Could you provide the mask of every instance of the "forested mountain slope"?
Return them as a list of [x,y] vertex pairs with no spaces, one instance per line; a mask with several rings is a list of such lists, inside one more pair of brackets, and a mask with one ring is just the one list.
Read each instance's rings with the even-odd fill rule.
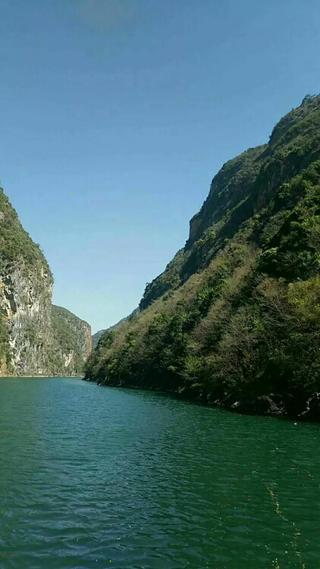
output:
[[277,414],[316,419],[320,417],[320,292],[320,97],[307,96],[299,107],[289,113],[275,127],[267,144],[247,151],[225,164],[213,180],[209,194],[199,213],[191,220],[189,238],[184,248],[179,251],[163,273],[147,286],[140,305],[141,311],[117,330],[105,333],[87,363],[85,377],[105,384],[166,390],[222,407],[250,412]]
[[[91,350],[91,334],[89,325],[82,326],[80,333],[70,342],[65,340],[74,332],[72,326],[65,322],[64,314],[52,307],[52,295],[53,277],[47,262],[38,245],[34,243],[22,226],[16,213],[5,194],[0,189],[0,375],[72,374],[81,373],[84,362]],[[73,319],[79,320],[73,314]]]

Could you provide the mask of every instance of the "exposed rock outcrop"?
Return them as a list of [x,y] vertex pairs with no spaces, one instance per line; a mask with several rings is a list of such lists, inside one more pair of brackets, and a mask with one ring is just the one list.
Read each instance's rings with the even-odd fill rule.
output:
[[52,296],[53,278],[47,262],[38,245],[34,243],[22,226],[15,211],[1,189],[0,194],[0,375],[31,375],[73,374],[81,373],[83,364],[91,349],[90,326],[69,313],[70,317],[66,319],[64,310],[52,308]]

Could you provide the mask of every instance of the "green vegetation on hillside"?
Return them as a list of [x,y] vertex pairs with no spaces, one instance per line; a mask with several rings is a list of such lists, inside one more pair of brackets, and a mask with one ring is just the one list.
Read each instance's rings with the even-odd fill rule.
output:
[[51,275],[50,268],[39,246],[33,242],[29,235],[22,226],[16,212],[10,203],[2,188],[0,188],[0,268],[5,264],[15,263],[22,259],[25,266],[33,266],[39,263]]
[[65,309],[51,306],[53,278],[48,264],[39,246],[33,242],[31,238],[23,228],[17,214],[1,188],[0,190],[0,374],[46,374],[50,375],[61,374],[73,375],[82,373],[84,362],[91,350],[91,333],[89,325]]
[[66,309],[58,306],[52,305],[52,321],[54,342],[52,352],[51,363],[53,373],[59,373],[65,369],[70,374],[81,374],[83,371],[85,360],[90,352],[91,332],[89,325],[85,322]]
[[[0,292],[2,293],[3,284],[9,284],[13,267],[19,267],[20,272],[25,274],[45,272],[48,277],[48,281],[52,283],[52,275],[47,262],[39,246],[33,242],[29,235],[22,226],[16,212],[10,203],[2,188],[0,188],[0,273],[1,277],[0,288]],[[10,372],[11,368],[11,352],[9,344],[9,325],[4,307],[0,304],[0,372]],[[8,299],[10,303],[14,303],[14,299]],[[32,343],[32,333],[29,339]]]
[[141,311],[116,331],[105,333],[87,363],[86,377],[105,384],[136,386],[172,391],[213,404],[242,411],[320,418],[320,283],[320,97],[307,97],[300,106],[281,120],[275,128],[267,145],[248,151],[227,163],[213,180],[209,196],[200,211],[191,221],[189,240],[161,275],[148,285],[140,305]]

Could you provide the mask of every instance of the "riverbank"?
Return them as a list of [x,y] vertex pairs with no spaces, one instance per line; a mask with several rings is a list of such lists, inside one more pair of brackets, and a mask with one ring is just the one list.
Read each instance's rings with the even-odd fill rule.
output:
[[90,382],[102,386],[114,388],[122,388],[136,390],[143,390],[170,396],[179,399],[206,406],[246,415],[259,415],[263,416],[287,419],[297,421],[320,422],[320,393],[315,392],[307,398],[298,397],[297,394],[278,394],[272,393],[255,395],[233,394],[225,394],[224,397],[216,398],[209,394],[196,388],[196,383],[193,389],[180,388],[171,390],[170,388],[166,390],[159,386],[151,386],[137,385],[124,383],[114,384],[84,377],[84,381]]
[[38,374],[36,375],[0,375],[0,380],[3,379],[44,379],[48,378],[49,379],[66,377],[68,378],[83,379],[83,376],[77,375],[63,375],[59,374],[59,375]]

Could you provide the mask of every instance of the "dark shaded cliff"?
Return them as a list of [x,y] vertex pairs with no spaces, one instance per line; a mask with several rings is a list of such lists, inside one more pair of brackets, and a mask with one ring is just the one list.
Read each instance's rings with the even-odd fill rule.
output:
[[106,331],[106,329],[102,329],[104,330],[99,330],[99,331],[92,335],[92,347],[93,349],[97,347],[99,341],[102,336]]
[[160,276],[147,286],[140,304],[141,311],[117,330],[105,333],[87,363],[86,378],[110,385],[122,385],[165,390],[222,407],[243,411],[315,419],[320,419],[320,225],[320,97],[305,97],[302,104],[287,115],[276,125],[267,144],[247,151],[225,164],[213,180],[209,194],[199,213],[191,219],[189,239]]
[[[52,294],[53,278],[47,262],[38,245],[34,243],[22,226],[16,213],[2,189],[0,193],[0,375],[45,375],[60,374],[73,375],[82,371],[84,362],[91,349],[90,327],[85,322],[79,331],[65,322],[64,312],[52,307]],[[70,336],[75,332],[71,343]],[[74,321],[79,321],[72,314]]]

